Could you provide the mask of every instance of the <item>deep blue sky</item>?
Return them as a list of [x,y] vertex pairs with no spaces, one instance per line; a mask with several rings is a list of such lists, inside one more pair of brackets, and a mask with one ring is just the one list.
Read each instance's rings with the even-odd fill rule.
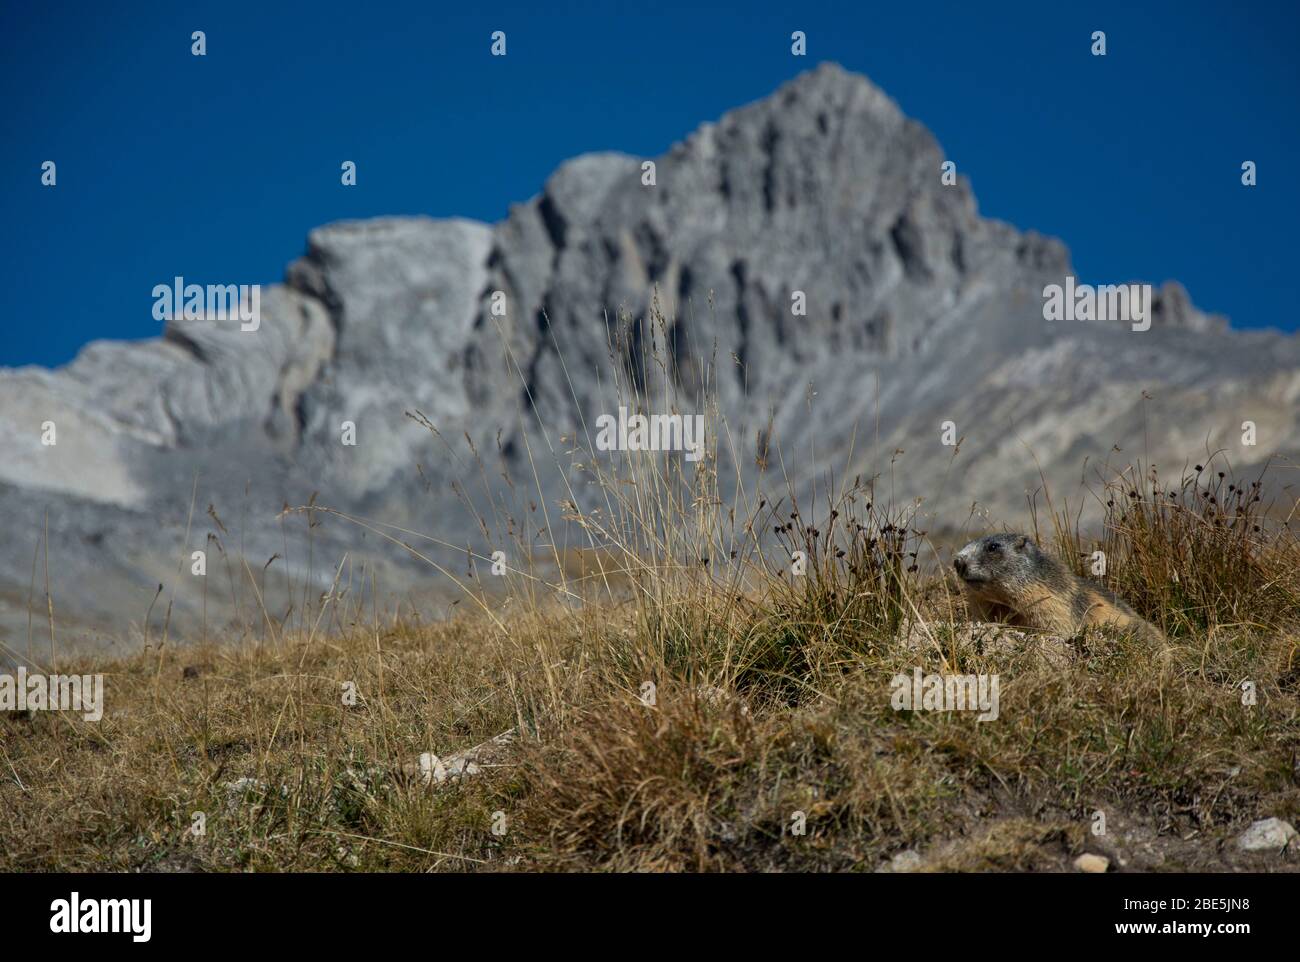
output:
[[[827,59],[866,74],[930,129],[973,184],[983,213],[1064,238],[1083,282],[1181,279],[1200,307],[1229,314],[1236,326],[1297,327],[1292,288],[1300,213],[1295,165],[1300,155],[1297,3],[946,3],[615,3],[439,4],[225,2],[217,3],[6,3],[0,14],[3,138],[0,199],[6,303],[0,365],[66,363],[88,339],[156,336],[151,289],[179,274],[196,283],[277,282],[312,226],[342,218],[421,213],[499,221],[510,203],[528,199],[561,160],[599,148],[653,157],[705,120],[769,93],[784,80]],[[341,187],[339,165],[350,158],[359,164],[359,186]],[[791,57],[789,35],[798,28],[809,35],[808,57]],[[508,57],[489,57],[489,34],[507,31]],[[1241,161],[1258,162],[1259,187],[1240,186]],[[1108,33],[1107,57],[1088,54],[1093,29]],[[58,163],[58,187],[40,186],[40,164]],[[190,56],[190,33],[207,33],[208,56]]]

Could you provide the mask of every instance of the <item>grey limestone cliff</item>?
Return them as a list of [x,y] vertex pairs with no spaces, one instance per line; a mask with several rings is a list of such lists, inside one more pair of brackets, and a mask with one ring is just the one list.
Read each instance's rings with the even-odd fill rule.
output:
[[[716,356],[718,400],[735,437],[750,439],[769,422],[785,449],[802,452],[814,437],[819,459],[786,458],[786,472],[802,484],[827,467],[870,476],[900,457],[896,497],[919,498],[935,524],[964,525],[974,503],[990,524],[1020,519],[1042,472],[1062,494],[1074,494],[1084,465],[1143,458],[1174,471],[1208,449],[1226,448],[1242,469],[1300,452],[1300,339],[1269,332],[1239,332],[1196,309],[1176,282],[1161,285],[1144,333],[1119,322],[1044,321],[1043,289],[1073,272],[1061,242],[981,217],[966,180],[944,185],[940,144],[866,79],[824,64],[757,102],[704,125],[656,160],[656,186],[642,186],[641,158],[612,153],[575,157],[498,225],[413,217],[328,225],[313,231],[282,285],[266,290],[257,332],[206,320],[172,321],[153,342],[93,342],[66,368],[0,370],[0,644],[26,650],[35,551],[42,544],[35,596],[38,627],[44,617],[44,532],[48,522],[50,585],[67,642],[88,633],[126,645],[162,583],[175,600],[175,630],[190,631],[204,601],[194,578],[178,577],[182,548],[204,548],[209,532],[255,568],[280,553],[265,579],[268,606],[282,613],[295,597],[274,580],[305,561],[301,524],[280,518],[281,508],[316,502],[464,544],[478,535],[451,484],[473,488],[479,471],[452,451],[466,435],[528,476],[529,423],[558,438],[609,410],[607,325],[622,312],[643,318],[656,296],[672,328],[668,346],[687,381]],[[372,532],[329,518],[312,534],[318,584],[345,553],[375,560],[392,591],[420,591],[438,576]],[[938,440],[948,419],[964,438],[958,457]],[[232,593],[208,584],[210,613],[225,611]],[[1240,424],[1256,421],[1258,445],[1240,446]],[[560,468],[546,456],[550,492],[560,495]],[[40,444],[40,425],[57,423],[58,444]],[[344,420],[356,425],[356,446],[338,443]],[[405,415],[427,414],[447,443]],[[791,314],[793,291],[806,294],[807,316]],[[491,313],[496,291],[505,293],[505,315]]]

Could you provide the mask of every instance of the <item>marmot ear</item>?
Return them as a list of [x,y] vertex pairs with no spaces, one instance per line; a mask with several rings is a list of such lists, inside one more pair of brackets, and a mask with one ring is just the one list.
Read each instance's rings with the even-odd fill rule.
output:
[[1035,547],[1035,545],[1031,538],[1027,535],[1020,535],[1015,542],[1015,547],[1020,550],[1022,550],[1028,547]]

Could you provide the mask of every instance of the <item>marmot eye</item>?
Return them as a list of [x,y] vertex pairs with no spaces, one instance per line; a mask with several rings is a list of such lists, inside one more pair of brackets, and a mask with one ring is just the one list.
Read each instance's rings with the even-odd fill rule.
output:
[[995,542],[990,542],[992,543],[987,544],[985,549],[987,553],[994,553],[1000,550],[1000,545]]

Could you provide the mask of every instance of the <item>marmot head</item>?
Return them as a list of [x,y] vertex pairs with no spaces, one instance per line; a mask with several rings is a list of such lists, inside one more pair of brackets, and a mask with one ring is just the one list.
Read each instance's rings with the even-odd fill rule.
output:
[[968,588],[977,592],[987,587],[1011,584],[1022,584],[1034,579],[1035,573],[1041,571],[1045,556],[1033,540],[1022,534],[998,534],[983,537],[970,542],[955,555],[953,564],[956,571]]

